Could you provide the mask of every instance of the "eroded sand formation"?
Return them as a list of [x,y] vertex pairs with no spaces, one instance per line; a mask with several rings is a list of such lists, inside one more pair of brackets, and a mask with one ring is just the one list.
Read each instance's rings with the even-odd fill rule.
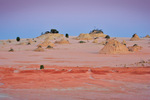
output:
[[63,38],[64,39],[62,39],[59,41],[55,41],[55,43],[62,44],[70,44],[69,41]]
[[55,46],[54,43],[50,42],[49,40],[45,40],[45,41],[37,45],[40,46],[45,47],[49,46],[54,47]]
[[118,54],[129,53],[129,52],[127,47],[116,40],[115,39],[112,39],[108,40],[107,44],[101,49],[99,53],[102,54]]
[[54,40],[65,36],[62,34],[56,33],[58,34],[51,33],[47,33],[49,34],[44,34],[36,38],[43,39],[45,39]]
[[134,46],[130,46],[128,47],[129,51],[134,52],[136,52],[142,49],[142,47],[137,45],[137,44],[132,45]]
[[144,38],[150,38],[149,34],[148,36],[147,34]]
[[93,38],[87,33],[82,33],[75,39],[80,40],[92,40]]
[[139,36],[136,34],[134,34],[130,40],[131,41],[136,41],[140,40]]

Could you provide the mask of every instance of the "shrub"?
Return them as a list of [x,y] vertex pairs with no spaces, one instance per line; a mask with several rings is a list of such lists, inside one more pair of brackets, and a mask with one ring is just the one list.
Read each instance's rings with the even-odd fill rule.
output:
[[94,32],[99,33],[103,33],[102,29],[95,29],[90,32],[90,33]]
[[108,35],[104,38],[109,39],[110,39],[110,36]]
[[9,51],[10,52],[14,52],[14,51],[11,47]]
[[66,33],[65,37],[68,38],[69,38],[69,34]]
[[48,44],[47,49],[54,48],[52,46],[49,45]]
[[87,43],[84,41],[79,41],[79,43]]
[[16,40],[18,43],[20,41],[20,37],[17,37]]
[[44,65],[40,65],[40,69],[44,69]]
[[136,33],[131,36],[133,37],[137,34]]
[[54,33],[58,33],[60,32],[55,29],[51,29],[51,31],[49,32]]
[[122,44],[126,46],[126,43]]
[[135,46],[139,46],[136,44],[132,45]]
[[28,41],[27,45],[31,45],[30,41],[29,43]]

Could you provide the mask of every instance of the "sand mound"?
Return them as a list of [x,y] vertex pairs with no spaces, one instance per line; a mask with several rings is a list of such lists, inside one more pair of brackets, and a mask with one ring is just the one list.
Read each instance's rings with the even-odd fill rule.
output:
[[142,49],[142,47],[137,45],[137,44],[132,45],[134,46],[130,46],[128,47],[129,51],[134,52],[136,52]]
[[136,34],[134,34],[130,40],[131,41],[136,41],[140,40],[139,36]]
[[92,40],[93,39],[88,33],[84,34],[86,33],[82,33],[75,39],[80,40]]
[[70,44],[68,40],[62,39],[59,41],[55,41],[55,43],[62,44]]
[[54,47],[55,46],[54,43],[50,42],[49,40],[45,40],[44,42],[38,45],[39,46],[45,47],[49,46]]
[[45,50],[40,46],[37,46],[39,47],[34,50],[34,51],[41,52]]
[[107,41],[109,42],[101,49],[99,53],[102,54],[116,54],[129,53],[128,48],[124,45],[117,41],[117,40],[112,39]]
[[98,43],[98,40],[97,39],[93,39],[95,40],[91,43]]
[[144,38],[150,38],[149,34],[148,36],[147,34]]
[[63,34],[55,34],[47,33],[49,34],[44,34],[36,38],[43,39],[54,40],[64,36]]

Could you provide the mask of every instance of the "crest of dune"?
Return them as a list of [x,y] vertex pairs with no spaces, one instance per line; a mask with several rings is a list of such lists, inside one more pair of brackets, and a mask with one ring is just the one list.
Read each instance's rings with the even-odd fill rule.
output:
[[82,33],[75,39],[80,40],[92,40],[93,38],[87,33]]
[[139,36],[136,34],[134,34],[130,40],[131,41],[136,41],[140,40]]
[[62,39],[59,41],[55,41],[55,43],[62,44],[70,44],[69,41],[63,38],[64,39]]
[[128,47],[129,51],[134,52],[136,52],[142,49],[142,47],[137,45],[137,44],[132,45],[134,46],[130,46]]
[[108,40],[107,44],[101,49],[99,53],[102,54],[118,54],[129,53],[128,48],[127,47],[116,40],[114,39],[110,39],[112,40]]
[[54,47],[55,46],[54,43],[53,43],[46,39],[45,41],[38,45],[39,46],[45,47],[49,46]]
[[45,50],[40,46],[37,46],[39,47],[37,48],[33,51],[42,52]]
[[36,38],[42,39],[45,39],[54,40],[64,36],[63,34],[55,34],[47,33],[49,34],[44,34]]

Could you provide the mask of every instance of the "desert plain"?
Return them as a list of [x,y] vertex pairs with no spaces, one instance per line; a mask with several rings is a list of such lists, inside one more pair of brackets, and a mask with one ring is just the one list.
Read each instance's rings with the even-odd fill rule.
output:
[[[150,98],[150,38],[142,38],[137,41],[130,41],[130,38],[118,37],[114,38],[121,43],[124,39],[126,42],[126,46],[133,46],[135,43],[142,47],[142,49],[134,52],[121,53],[115,54],[99,54],[100,50],[105,46],[101,43],[107,40],[103,37],[100,37],[97,39],[98,43],[93,43],[93,39],[89,40],[83,40],[87,43],[78,43],[82,40],[74,39],[77,37],[75,36],[69,36],[69,38],[62,37],[70,43],[64,44],[55,43],[56,39],[58,42],[61,38],[50,40],[49,41],[55,45],[50,49],[46,49],[46,47],[41,47],[45,50],[40,52],[34,51],[37,47],[40,44],[45,40],[41,38],[30,39],[32,42],[28,44],[23,44],[30,40],[28,39],[21,39],[18,43],[16,39],[6,40],[1,40],[0,43],[0,100],[149,100]],[[9,52],[9,48],[13,48],[14,52]],[[40,69],[40,65],[44,65],[44,69]]]

